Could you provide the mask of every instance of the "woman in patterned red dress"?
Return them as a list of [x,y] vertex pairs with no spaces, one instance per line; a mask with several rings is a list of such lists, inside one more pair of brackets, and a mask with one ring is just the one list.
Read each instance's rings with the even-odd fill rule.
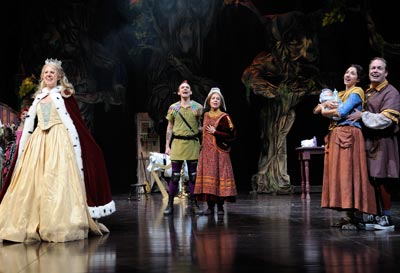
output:
[[197,174],[194,193],[196,194],[197,200],[207,202],[208,208],[205,212],[206,215],[214,214],[215,203],[217,204],[218,214],[223,215],[224,211],[223,205],[225,201],[232,202],[236,202],[237,191],[232,167],[230,158],[231,142],[236,138],[236,130],[226,109],[224,98],[219,88],[212,88],[206,99],[204,107],[203,131],[202,146],[200,153],[197,170]]

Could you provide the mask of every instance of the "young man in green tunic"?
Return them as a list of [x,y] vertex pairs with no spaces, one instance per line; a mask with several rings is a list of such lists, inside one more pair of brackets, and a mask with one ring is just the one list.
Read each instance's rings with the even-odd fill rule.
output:
[[186,80],[179,85],[178,92],[180,100],[169,107],[166,118],[168,122],[166,133],[166,139],[165,154],[170,155],[172,170],[172,175],[169,184],[169,198],[167,207],[163,213],[168,216],[174,212],[173,201],[177,191],[181,177],[181,169],[185,161],[187,162],[189,180],[188,184],[190,205],[190,209],[193,214],[202,214],[198,206],[194,196],[194,187],[196,179],[196,172],[200,149],[200,143],[199,138],[200,134],[201,118],[203,110],[203,106],[191,99],[192,92],[190,86]]

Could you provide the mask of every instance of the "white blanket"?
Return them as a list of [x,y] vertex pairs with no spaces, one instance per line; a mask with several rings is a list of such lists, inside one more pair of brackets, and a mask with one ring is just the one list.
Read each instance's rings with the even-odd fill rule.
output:
[[[150,152],[149,157],[149,163],[147,167],[147,171],[151,173],[154,164],[156,164],[164,166],[171,164],[170,156],[163,153],[154,152]],[[169,169],[164,169],[164,176],[167,177],[171,177],[172,175],[172,168],[167,168]],[[187,165],[185,160],[184,164],[185,180],[188,180],[188,170]],[[158,166],[157,166],[153,169],[156,170],[163,170],[163,168]]]

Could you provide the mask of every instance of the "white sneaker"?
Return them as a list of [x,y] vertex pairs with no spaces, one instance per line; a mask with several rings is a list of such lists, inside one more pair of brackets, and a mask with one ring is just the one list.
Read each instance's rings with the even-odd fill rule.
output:
[[374,230],[375,228],[376,221],[375,220],[375,216],[371,214],[369,214],[363,213],[360,218],[361,218],[359,223],[358,224],[359,229],[364,230]]
[[390,216],[383,215],[385,216],[376,216],[376,223],[374,226],[375,229],[380,230],[394,230],[395,227],[391,220]]
[[368,231],[375,230],[375,224],[373,223],[360,223],[359,222],[358,227],[360,230],[364,230]]

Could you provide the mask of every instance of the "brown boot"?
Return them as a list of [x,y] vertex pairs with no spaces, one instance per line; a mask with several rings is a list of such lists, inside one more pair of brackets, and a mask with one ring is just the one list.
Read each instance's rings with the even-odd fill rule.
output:
[[198,215],[202,215],[204,213],[200,208],[197,203],[197,201],[194,196],[190,196],[189,198],[190,200],[190,204],[189,206],[191,214]]
[[168,203],[168,204],[165,210],[164,211],[164,215],[172,215],[174,210],[173,204],[174,196],[169,196]]
[[220,215],[224,215],[224,207],[223,209],[224,201],[222,200],[218,200],[217,203],[217,214]]
[[205,210],[204,215],[214,215],[214,213],[215,201],[209,201],[211,200],[207,201],[207,205],[208,207],[206,211]]

